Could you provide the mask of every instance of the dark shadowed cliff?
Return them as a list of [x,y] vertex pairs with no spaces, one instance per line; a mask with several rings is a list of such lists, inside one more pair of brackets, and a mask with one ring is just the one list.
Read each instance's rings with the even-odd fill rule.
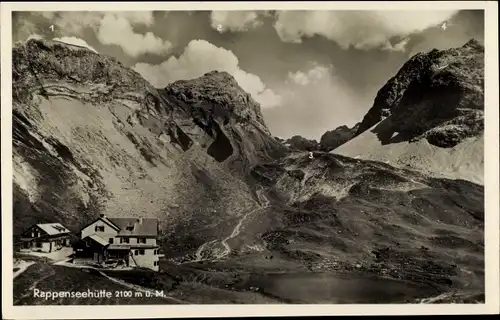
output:
[[375,99],[373,107],[369,110],[360,125],[356,135],[361,134],[385,118],[389,118],[391,122],[377,132],[384,142],[388,142],[396,131],[399,135],[398,139],[411,139],[426,138],[431,144],[443,147],[450,147],[454,146],[465,138],[479,135],[484,127],[483,122],[484,100],[484,47],[475,40],[471,40],[461,47],[439,51],[435,49],[427,53],[420,53],[411,58],[394,77],[390,79],[378,93]]
[[324,151],[330,151],[345,143],[350,140],[355,136],[360,125],[360,123],[358,123],[351,128],[344,125],[337,128],[333,130],[325,132],[322,136],[320,140],[321,148]]

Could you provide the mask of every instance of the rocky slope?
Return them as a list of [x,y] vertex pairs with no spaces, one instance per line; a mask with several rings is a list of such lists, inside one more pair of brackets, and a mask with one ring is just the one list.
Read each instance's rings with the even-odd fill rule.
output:
[[[395,164],[407,165],[431,173],[446,173],[448,177],[468,179],[482,184],[482,178],[484,115],[484,47],[475,40],[471,40],[461,47],[444,50],[433,50],[427,53],[420,53],[411,58],[381,89],[376,96],[373,106],[364,117],[356,133],[355,137],[333,152],[349,156],[384,161]],[[426,164],[430,158],[440,158],[440,163],[433,159],[433,165]],[[474,172],[469,171],[473,166]]]
[[[383,301],[401,302],[418,297],[433,297],[448,292],[458,292],[475,297],[474,301],[483,299],[480,294],[484,289],[484,240],[483,236],[484,220],[483,187],[471,182],[433,178],[413,170],[401,169],[379,162],[361,160],[315,151],[311,160],[308,152],[297,152],[272,162],[256,166],[251,173],[255,183],[260,186],[261,208],[249,211],[233,232],[216,236],[184,262],[196,261],[212,272],[208,275],[198,267],[194,271],[210,285],[216,285],[220,280],[212,279],[216,273],[227,283],[244,288],[259,286],[264,294],[297,303],[337,302],[342,303],[375,303]],[[342,286],[359,288],[354,293]],[[370,291],[362,299],[361,289]],[[405,284],[399,288],[392,280]],[[288,275],[280,278],[275,273]]]
[[389,143],[396,132],[399,140],[410,140],[422,138],[426,138],[431,144],[442,147],[451,147],[468,137],[476,136],[481,133],[484,127],[483,122],[484,100],[484,48],[478,41],[471,40],[462,47],[439,51],[435,49],[427,53],[420,53],[411,58],[394,77],[390,79],[378,93],[373,106],[368,112],[361,123],[357,132],[357,136],[386,118],[390,118],[390,124],[376,132],[384,143]]
[[[211,72],[197,79],[176,82],[163,89],[155,89],[139,75],[112,58],[97,54],[84,48],[43,40],[31,40],[13,47],[13,154],[14,176],[14,234],[36,222],[58,221],[75,231],[101,213],[111,216],[147,216],[160,218],[162,231],[162,250],[171,262],[162,262],[162,269],[181,278],[194,273],[196,278],[201,274],[211,287],[221,284],[221,290],[248,291],[248,286],[266,287],[265,292],[254,293],[283,302],[353,301],[366,302],[380,297],[376,292],[360,298],[359,292],[351,292],[352,298],[341,298],[342,292],[331,292],[339,286],[338,272],[353,279],[363,274],[375,276],[382,288],[389,278],[403,296],[391,294],[387,301],[436,296],[441,293],[465,288],[483,290],[483,213],[483,187],[470,182],[433,178],[417,171],[399,168],[379,162],[365,161],[317,151],[311,153],[291,150],[269,134],[258,105],[225,72]],[[317,277],[316,271],[328,271],[329,282]],[[272,272],[286,273],[289,279],[273,278]],[[356,288],[368,286],[368,282],[356,282]],[[311,294],[311,284],[320,289]]]
[[[238,172],[248,172],[252,166],[258,163],[282,156],[287,150],[273,139],[264,121],[258,104],[252,99],[250,95],[242,90],[232,76],[225,72],[212,71],[199,78],[187,81],[177,81],[161,91],[162,96],[181,108],[189,116],[183,121],[178,121],[180,129],[206,149],[206,153],[219,162],[223,162],[233,169]],[[183,117],[174,111],[173,117],[177,120]]]
[[[269,164],[256,167],[252,175],[265,186],[273,205],[273,215],[266,218],[268,223],[247,231],[248,235],[254,234],[257,229],[268,249],[287,259],[300,257],[311,270],[353,268],[369,269],[374,272],[391,273],[405,279],[424,277],[433,278],[458,285],[463,274],[473,270],[480,284],[482,269],[483,239],[482,233],[484,213],[483,202],[483,187],[470,182],[433,178],[412,170],[400,169],[380,162],[364,161],[315,151],[313,160],[305,153],[293,154]],[[431,271],[430,265],[437,266],[436,272]]]
[[[62,221],[74,231],[102,211],[110,215],[135,216],[144,214],[160,218],[167,233],[175,235],[170,242],[174,248],[178,241],[190,242],[194,248],[203,242],[203,229],[194,241],[183,239],[191,234],[185,228],[217,226],[222,230],[238,218],[241,211],[255,206],[256,202],[249,189],[239,177],[254,164],[282,153],[287,149],[269,135],[261,117],[259,107],[227,74],[214,72],[192,81],[181,81],[159,90],[152,87],[137,73],[110,57],[99,55],[84,48],[50,41],[32,40],[13,47],[13,143],[15,220],[14,229],[17,234],[24,228],[37,221],[50,220]],[[214,83],[219,83],[218,90],[210,90]]]

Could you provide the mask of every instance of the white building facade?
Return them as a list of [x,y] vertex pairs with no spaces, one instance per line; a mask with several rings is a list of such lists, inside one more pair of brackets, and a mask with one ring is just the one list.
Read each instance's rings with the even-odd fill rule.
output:
[[46,253],[50,253],[70,246],[70,232],[66,227],[59,223],[41,223],[32,226],[21,235],[21,240],[22,244],[21,251],[32,251]]
[[159,223],[157,219],[147,218],[116,218],[101,216],[101,217],[85,227],[81,231],[81,239],[92,244],[92,248],[99,248],[93,251],[103,252],[93,256],[93,260],[97,260],[99,263],[108,260],[119,260],[124,261],[127,266],[151,269],[155,271],[159,271],[159,259],[160,255],[157,240],[159,232]]

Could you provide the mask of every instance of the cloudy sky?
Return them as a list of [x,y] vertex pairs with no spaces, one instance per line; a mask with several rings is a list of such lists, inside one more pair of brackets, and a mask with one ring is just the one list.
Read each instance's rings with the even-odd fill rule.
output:
[[461,46],[472,38],[483,41],[484,33],[484,16],[482,11],[440,11],[240,11],[220,12],[209,11],[73,12],[13,12],[13,41],[23,41],[30,38],[53,39],[89,47],[96,52],[116,57],[125,65],[135,69],[155,86],[163,87],[176,80],[194,78],[212,70],[226,71],[233,75],[243,89],[250,93],[261,105],[266,122],[274,136],[287,137],[297,134],[318,140],[324,132],[345,124],[351,126],[360,121],[370,107],[377,92],[411,56],[419,52]]

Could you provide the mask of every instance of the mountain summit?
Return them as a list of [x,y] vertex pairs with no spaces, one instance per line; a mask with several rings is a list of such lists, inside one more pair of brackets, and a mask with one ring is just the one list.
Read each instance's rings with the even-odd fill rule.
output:
[[[13,47],[13,148],[15,204],[15,231],[42,220],[64,219],[66,225],[75,227],[102,212],[120,212],[128,216],[147,214],[160,217],[169,228],[176,228],[182,236],[181,225],[187,228],[189,224],[175,224],[180,219],[186,222],[195,217],[199,223],[228,223],[224,215],[229,214],[228,220],[237,219],[241,207],[256,205],[255,200],[241,179],[256,164],[282,155],[287,149],[269,135],[269,131],[263,121],[259,106],[226,72],[212,72],[193,80],[175,82],[163,89],[155,89],[136,72],[124,66],[114,58],[95,53],[85,48],[48,40],[30,40]],[[201,213],[209,220],[200,217],[200,207],[208,210]],[[177,216],[174,211],[190,213]],[[218,216],[211,216],[212,210],[218,211]]]
[[484,47],[477,40],[470,40],[464,46],[440,51],[435,49],[426,53],[420,53],[412,57],[379,91],[372,107],[364,117],[353,139],[338,148],[334,152],[350,156],[358,156],[362,158],[385,161],[394,164],[407,165],[430,172],[439,173],[451,177],[467,179],[482,183],[484,112]]
[[453,147],[465,138],[478,135],[483,129],[484,91],[484,47],[475,40],[470,40],[464,46],[440,51],[435,49],[427,53],[420,53],[411,58],[400,70],[395,77],[391,78],[377,94],[373,106],[366,115],[360,125],[356,135],[361,134],[385,118],[390,118],[391,125],[387,124],[383,128],[377,131],[383,141],[390,140],[395,132],[402,137],[398,139],[415,139],[424,138],[434,145],[442,147]]

